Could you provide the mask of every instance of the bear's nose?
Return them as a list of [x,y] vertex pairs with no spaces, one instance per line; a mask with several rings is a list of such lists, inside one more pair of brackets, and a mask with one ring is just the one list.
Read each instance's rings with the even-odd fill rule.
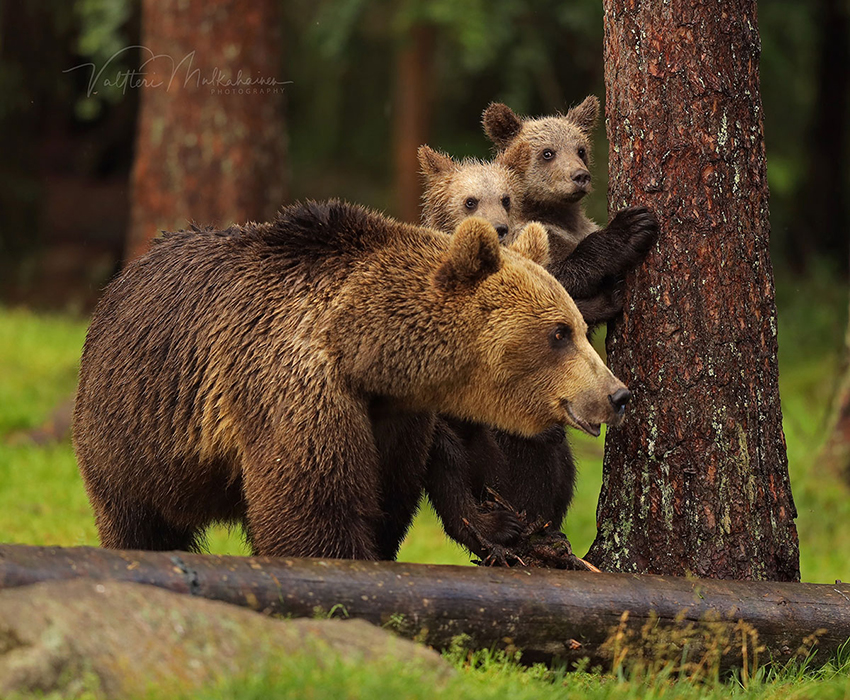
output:
[[503,239],[507,235],[509,230],[507,225],[503,224],[495,225],[495,229],[498,235],[499,239]]
[[590,184],[591,176],[589,172],[585,169],[579,169],[572,174],[572,179],[575,184],[582,188],[586,188]]
[[623,415],[625,408],[631,397],[631,393],[627,388],[622,388],[617,390],[614,394],[609,395],[608,399],[614,409],[615,413],[619,416]]

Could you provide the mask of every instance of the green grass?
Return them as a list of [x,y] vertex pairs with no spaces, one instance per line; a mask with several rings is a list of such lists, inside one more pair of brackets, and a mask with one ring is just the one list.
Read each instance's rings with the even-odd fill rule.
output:
[[[797,667],[776,671],[760,669],[752,679],[680,678],[666,669],[650,673],[620,670],[604,673],[598,671],[553,669],[542,666],[523,667],[501,653],[482,651],[471,654],[451,651],[445,655],[458,671],[449,678],[436,678],[428,671],[394,661],[362,663],[355,661],[330,663],[297,654],[280,658],[264,671],[226,680],[203,690],[169,695],[169,700],[300,700],[307,699],[372,700],[376,698],[423,700],[720,700],[731,698],[746,700],[848,700],[850,696],[850,663],[838,661],[814,672]],[[60,695],[47,696],[60,700]],[[94,699],[96,694],[83,696]]]
[[459,700],[464,698],[526,700],[628,700],[637,699],[666,700],[670,699],[717,700],[738,696],[750,700],[802,700],[810,698],[850,699],[850,665],[830,666],[817,673],[808,673],[792,670],[773,674],[764,672],[744,686],[740,681],[724,682],[715,679],[695,681],[676,679],[666,672],[645,675],[622,672],[603,675],[597,672],[568,672],[537,666],[530,669],[519,666],[500,654],[480,652],[470,656],[454,655],[452,659],[461,672],[451,679],[438,683],[398,664],[391,664],[378,673],[373,665],[320,668],[311,660],[295,659],[264,675],[225,684],[204,694],[191,696],[211,700],[234,700],[317,697],[326,698],[368,699],[380,697],[431,700]]
[[[850,698],[850,662],[832,665],[816,673],[790,670],[760,674],[745,687],[738,681],[703,680],[699,683],[671,678],[661,672],[644,677],[622,673],[561,673],[541,668],[525,669],[493,654],[468,656],[458,653],[452,659],[461,673],[437,687],[418,676],[415,670],[392,666],[346,665],[319,669],[311,659],[292,659],[264,675],[234,680],[197,697],[214,698],[368,698],[380,695],[410,698],[705,698]],[[95,545],[98,539],[69,441],[40,447],[20,438],[20,432],[40,426],[58,403],[72,395],[86,322],[62,317],[37,315],[21,310],[0,309],[0,541],[36,544]],[[797,506],[803,580],[813,582],[850,581],[850,489],[818,464],[817,455],[825,434],[836,374],[840,370],[847,309],[847,288],[824,274],[805,281],[781,279],[778,288],[781,387],[784,421],[793,490]],[[585,552],[595,536],[595,507],[601,483],[602,440],[572,435],[580,472],[576,497],[564,527],[577,553]],[[469,563],[468,554],[447,540],[434,513],[427,506],[422,509],[399,555],[402,561],[456,564]],[[211,552],[246,554],[239,532],[216,529],[208,538]]]

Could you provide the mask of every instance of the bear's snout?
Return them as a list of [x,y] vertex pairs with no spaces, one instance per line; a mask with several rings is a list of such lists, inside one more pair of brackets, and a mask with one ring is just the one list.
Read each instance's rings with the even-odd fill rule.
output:
[[582,168],[572,173],[571,179],[579,189],[586,190],[588,189],[591,181],[591,175],[586,169]]
[[621,417],[624,415],[626,405],[628,404],[631,398],[631,393],[627,388],[623,387],[607,397],[614,410],[616,416]]

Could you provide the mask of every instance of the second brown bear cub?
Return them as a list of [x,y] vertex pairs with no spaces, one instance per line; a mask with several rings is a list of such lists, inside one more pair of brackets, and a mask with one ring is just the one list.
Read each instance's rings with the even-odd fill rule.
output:
[[526,159],[526,166],[519,172],[521,189],[519,220],[543,222],[549,232],[551,262],[548,269],[564,286],[576,302],[589,326],[609,320],[623,310],[617,285],[624,273],[640,263],[657,238],[659,226],[654,215],[644,207],[629,207],[618,212],[604,229],[599,229],[585,214],[582,201],[591,190],[591,135],[599,115],[599,100],[591,95],[565,114],[536,118],[522,118],[501,102],[492,104],[483,112],[482,121],[485,132],[497,149],[496,163],[510,166],[520,159]]
[[419,149],[419,161],[425,184],[422,218],[424,224],[448,232],[467,216],[481,216],[500,229],[503,242],[510,242],[527,222],[538,221],[548,228],[550,243],[550,263],[547,269],[563,284],[590,326],[608,321],[622,311],[618,286],[624,274],[639,264],[657,238],[658,226],[655,216],[644,207],[630,207],[618,212],[605,229],[600,229],[584,213],[583,199],[591,190],[591,135],[598,117],[599,103],[595,96],[590,96],[565,114],[534,119],[520,117],[504,104],[494,103],[485,110],[482,119],[487,136],[494,142],[498,155],[494,162],[467,160],[458,162],[425,146]]
[[556,424],[618,420],[618,405],[627,393],[585,339],[585,324],[567,292],[538,264],[547,262],[548,244],[543,227],[529,227],[510,248],[500,246],[495,229],[481,219],[466,219],[452,236],[395,221],[356,206],[333,202],[287,206],[273,222],[213,231],[170,233],[110,284],[98,304],[84,345],[75,410],[74,440],[78,460],[104,547],[134,549],[196,549],[206,526],[215,521],[244,523],[254,553],[266,555],[391,559],[419,501],[436,412],[530,435]]
[[[606,229],[601,230],[583,213],[582,198],[590,191],[591,133],[598,116],[599,102],[593,95],[565,115],[522,120],[505,105],[491,104],[483,114],[484,127],[500,154],[491,164],[474,161],[458,162],[423,145],[418,155],[425,182],[422,223],[447,230],[472,214],[509,227],[502,240],[509,243],[529,220],[540,219],[546,223],[550,242],[550,270],[574,298],[588,325],[608,320],[621,311],[616,287],[624,274],[641,262],[658,235],[656,217],[640,206],[619,212]],[[504,558],[524,526],[506,510],[485,507],[491,489],[505,498],[516,510],[525,512],[528,520],[550,521],[559,528],[572,497],[576,467],[562,428],[556,426],[528,439],[447,417],[440,422],[429,462],[427,491],[450,536],[480,556]]]

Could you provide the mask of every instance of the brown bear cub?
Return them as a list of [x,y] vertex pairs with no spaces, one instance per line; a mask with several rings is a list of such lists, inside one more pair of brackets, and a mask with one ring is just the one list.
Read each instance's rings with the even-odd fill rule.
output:
[[[555,256],[548,268],[573,296],[588,325],[609,320],[621,312],[617,284],[624,274],[641,262],[658,235],[655,218],[644,208],[632,208],[620,213],[605,231],[596,231],[596,225],[586,217],[580,202],[590,189],[590,135],[598,114],[599,103],[593,96],[563,116],[523,121],[504,105],[491,105],[484,113],[485,130],[503,151],[493,163],[470,161],[456,162],[423,145],[418,153],[425,186],[422,222],[448,231],[464,219],[466,199],[487,204],[479,214],[493,223],[507,223],[509,231],[502,240],[508,243],[528,221],[541,217],[548,225],[551,255]],[[429,460],[427,493],[449,536],[486,560],[503,562],[523,548],[528,555],[527,540],[531,522],[549,523],[558,531],[573,497],[576,468],[563,428],[555,426],[534,437],[521,437],[478,424],[446,418],[440,420]],[[511,201],[511,211],[499,211],[499,201]],[[492,507],[495,493],[506,507]]]
[[205,528],[212,522],[242,522],[255,554],[373,559],[394,557],[397,536],[407,528],[421,493],[436,412],[458,419],[483,422],[527,436],[560,424],[587,426],[618,421],[628,393],[586,341],[584,321],[567,293],[537,262],[546,262],[548,244],[543,227],[528,227],[509,248],[501,246],[494,228],[479,218],[466,219],[452,236],[395,221],[357,206],[334,201],[287,206],[272,223],[170,233],[108,286],[95,311],[82,356],[74,426],[75,449],[104,547],[189,550],[199,547]]
[[[426,492],[448,535],[481,558],[493,562],[505,563],[526,526],[510,509],[490,507],[492,492],[497,492],[533,520],[542,520],[559,526],[572,498],[575,476],[574,461],[562,427],[555,426],[538,435],[524,438],[483,425],[442,416],[438,419],[427,467]],[[469,216],[482,216],[499,231],[502,242],[519,235],[518,208],[520,174],[528,159],[519,157],[512,165],[467,159],[459,162],[426,146],[421,146],[418,153],[424,184],[422,224],[449,233]]]
[[468,159],[459,162],[426,146],[421,146],[417,152],[424,184],[421,221],[424,226],[450,233],[466,218],[476,216],[487,220],[496,229],[501,241],[505,242],[516,235],[519,221],[517,203],[521,181],[519,176],[528,159],[519,151],[515,151],[515,160],[508,164]]
[[545,225],[550,235],[551,273],[565,286],[590,326],[609,320],[621,312],[622,303],[617,285],[625,273],[640,264],[657,238],[659,226],[654,215],[644,207],[629,207],[617,213],[606,228],[601,230],[585,215],[582,200],[591,190],[591,135],[599,114],[599,100],[594,96],[590,96],[564,114],[533,119],[520,117],[504,104],[494,103],[485,109],[482,119],[485,132],[497,150],[496,162],[516,168],[517,162],[527,161],[517,172],[521,181],[517,215],[520,222],[539,221]]

